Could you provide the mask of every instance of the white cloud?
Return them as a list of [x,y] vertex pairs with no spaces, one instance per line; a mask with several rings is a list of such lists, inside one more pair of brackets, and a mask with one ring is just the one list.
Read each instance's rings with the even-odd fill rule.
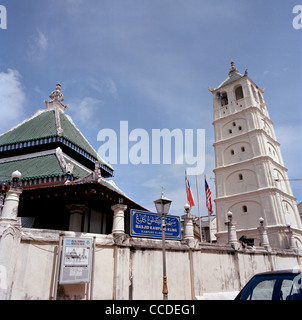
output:
[[99,79],[91,78],[86,81],[89,85],[92,88],[97,92],[102,95],[108,94],[114,98],[117,98],[117,88],[115,82],[111,79]]
[[107,84],[107,89],[110,94],[114,97],[116,98],[117,96],[117,88],[115,82],[113,80],[109,79],[106,84]]
[[44,33],[39,30],[37,30],[36,34],[32,35],[29,39],[28,42],[28,46],[27,55],[30,59],[34,60],[41,59],[43,56],[48,47],[48,40]]
[[8,69],[6,73],[1,71],[0,76],[0,103],[1,125],[1,132],[8,129],[18,121],[22,119],[24,115],[24,110],[25,94],[22,87],[21,80],[20,82],[21,77],[20,73],[16,70]]
[[82,101],[71,103],[70,102],[71,107],[72,108],[68,109],[72,115],[72,117],[75,121],[76,122],[80,122],[86,125],[90,126],[94,124],[94,120],[96,119],[96,115],[98,114],[100,106],[102,103],[102,101],[98,99],[90,97],[86,97],[81,100]]

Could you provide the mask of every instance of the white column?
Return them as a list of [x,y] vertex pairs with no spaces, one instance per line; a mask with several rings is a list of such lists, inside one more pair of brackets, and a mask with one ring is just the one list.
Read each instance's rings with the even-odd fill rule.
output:
[[263,218],[260,218],[260,227],[259,225],[258,229],[260,236],[260,246],[264,247],[265,249],[269,251],[271,248],[268,237],[267,233],[267,229],[268,228],[264,227],[263,222],[264,221]]
[[294,251],[296,251],[294,252],[299,251],[297,248],[296,243],[293,236],[293,230],[292,232],[290,224],[287,224],[287,227],[288,229],[286,233],[287,233],[289,245],[289,249]]
[[194,216],[189,213],[187,214],[182,216],[181,218],[184,219],[184,240],[194,240],[194,230],[193,221],[196,217]]
[[230,244],[236,251],[239,247],[239,245],[237,239],[236,227],[236,223],[232,221],[232,213],[230,212],[228,212],[228,217],[229,221],[224,223],[227,226],[228,230],[228,244]]
[[1,219],[16,220],[17,220],[19,202],[20,196],[23,190],[20,188],[15,188],[11,187],[9,191],[6,194],[6,196],[4,204],[2,211]]
[[124,213],[127,208],[127,205],[119,204],[115,204],[117,205],[113,205],[111,208],[114,212],[113,224],[112,231],[113,234],[125,234]]
[[20,243],[21,237],[21,226],[17,218],[18,213],[19,199],[21,194],[23,190],[20,188],[11,187],[9,191],[6,194],[6,196],[0,219],[0,262],[1,272],[0,295],[0,300],[8,299],[11,291],[11,287],[13,283],[13,273],[18,256],[18,247]]

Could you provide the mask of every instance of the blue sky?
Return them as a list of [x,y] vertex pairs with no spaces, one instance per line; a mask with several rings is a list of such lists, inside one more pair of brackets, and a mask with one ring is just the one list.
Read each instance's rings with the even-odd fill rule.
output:
[[[7,30],[0,30],[0,107],[1,115],[0,132],[5,131],[44,106],[43,102],[55,88],[57,82],[61,83],[68,113],[97,151],[101,144],[96,138],[100,129],[108,128],[120,132],[120,121],[128,121],[130,131],[141,127],[151,135],[151,129],[205,129],[206,137],[205,173],[215,199],[214,168],[214,143],[212,100],[208,87],[216,87],[228,76],[231,57],[242,74],[248,68],[250,77],[260,88],[266,88],[264,96],[279,141],[285,165],[292,180],[302,178],[301,165],[302,152],[301,148],[302,54],[302,29],[296,30],[292,27],[294,1],[250,0],[79,0],[0,0],[7,10]],[[170,214],[181,215],[186,201],[184,174],[186,165],[129,165],[116,164],[114,182],[134,200],[149,209],[154,210],[153,201],[160,196],[162,186],[165,190],[165,195],[173,200]],[[199,176],[199,187],[201,214],[206,214],[202,176]],[[301,181],[293,181],[291,185],[298,202],[302,200]],[[190,176],[190,182],[197,205],[195,177]],[[197,215],[197,206],[192,209],[192,213]]]

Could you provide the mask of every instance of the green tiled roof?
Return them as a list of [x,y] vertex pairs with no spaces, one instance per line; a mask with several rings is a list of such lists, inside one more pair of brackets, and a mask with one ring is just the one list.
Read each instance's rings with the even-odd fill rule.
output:
[[54,111],[47,111],[49,112],[44,112],[26,120],[22,123],[14,128],[0,135],[0,145],[5,145],[34,140],[49,137],[56,136],[57,134]]
[[238,73],[237,74],[230,76],[221,83],[217,88],[218,89],[223,87],[233,82],[234,82],[243,77],[244,76]]
[[85,138],[79,130],[65,113],[59,111],[60,124],[64,134],[60,135],[57,132],[55,114],[55,110],[39,110],[31,117],[30,117],[17,126],[6,132],[0,135],[0,146],[4,146],[31,141],[38,140],[43,138],[60,137],[64,138],[90,155],[101,163],[113,170],[113,168],[103,160]]
[[67,117],[64,113],[60,113],[60,120],[61,126],[63,130],[63,137],[72,142],[76,145],[82,149],[87,152],[95,158],[99,160],[102,160],[103,164],[104,162],[93,148],[92,147],[79,130]]
[[[24,159],[0,163],[1,168],[0,177],[0,181],[11,181],[11,173],[16,170],[20,171],[22,175],[21,180],[35,179],[42,178],[57,176],[61,176],[66,174],[62,168],[57,158],[56,154],[48,154],[50,155],[40,156]],[[66,163],[70,162],[74,165],[73,176],[76,178],[80,178],[88,175],[87,171],[83,169],[68,159],[65,158]]]

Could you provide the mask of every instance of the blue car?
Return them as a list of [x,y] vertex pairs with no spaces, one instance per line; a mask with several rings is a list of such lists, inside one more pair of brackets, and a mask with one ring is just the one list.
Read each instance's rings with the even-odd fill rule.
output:
[[259,273],[253,276],[250,281],[246,284],[236,297],[235,300],[302,300],[302,275],[301,270],[297,269],[291,270],[284,270],[268,272]]

